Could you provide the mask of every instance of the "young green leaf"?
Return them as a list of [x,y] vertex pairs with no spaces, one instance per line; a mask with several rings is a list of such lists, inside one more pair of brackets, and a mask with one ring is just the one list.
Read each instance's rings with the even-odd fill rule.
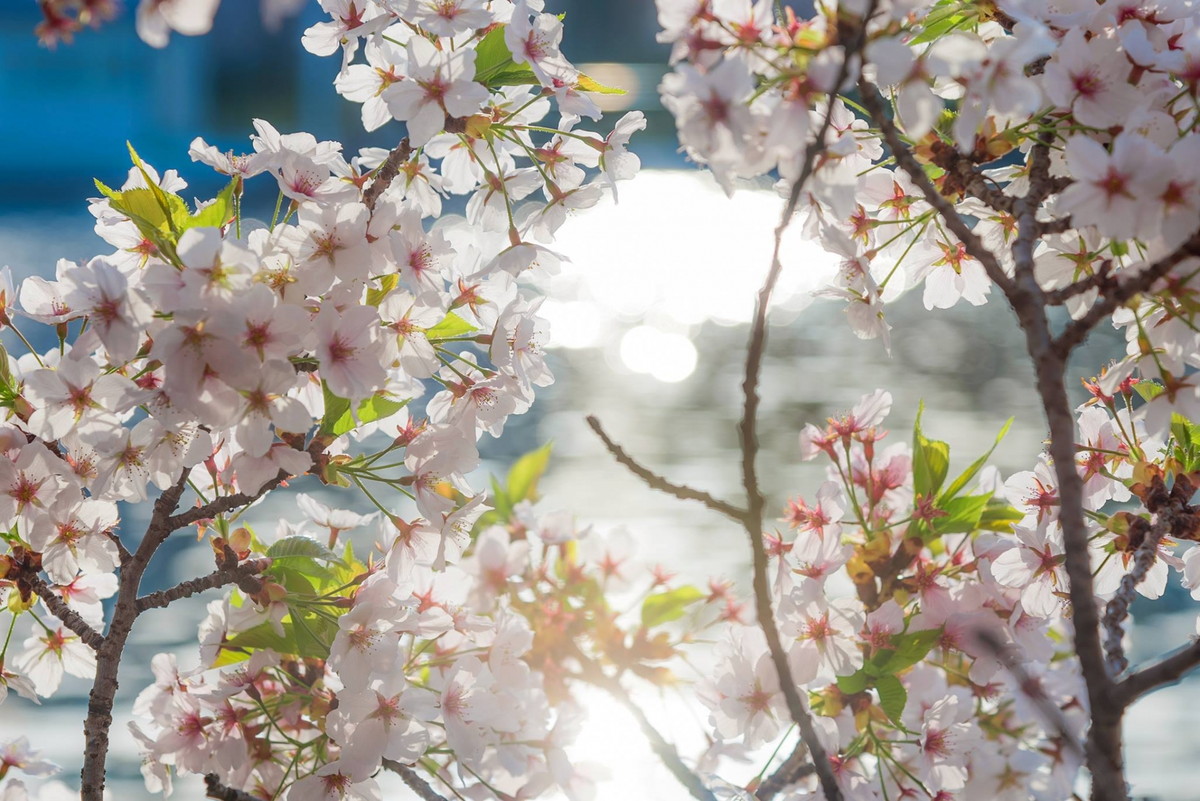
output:
[[696,587],[689,585],[684,585],[673,590],[662,592],[648,596],[643,602],[641,612],[642,625],[646,628],[652,628],[663,623],[678,619],[683,616],[688,606],[704,599],[706,595]]

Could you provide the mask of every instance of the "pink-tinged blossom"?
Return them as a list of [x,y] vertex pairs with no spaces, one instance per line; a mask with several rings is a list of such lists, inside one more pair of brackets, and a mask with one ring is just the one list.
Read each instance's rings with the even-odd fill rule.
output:
[[955,790],[964,786],[967,778],[967,760],[980,738],[979,732],[969,723],[973,711],[968,705],[960,704],[958,696],[949,696],[934,704],[925,715],[918,743],[920,764],[924,768],[923,773],[932,779],[937,788],[949,790]]
[[329,716],[329,731],[342,748],[341,759],[344,771],[351,776],[366,777],[374,773],[384,758],[411,765],[423,755],[429,742],[429,734],[421,722],[434,719],[436,696],[429,691],[409,686],[400,670],[383,673],[366,688],[344,690],[338,694],[338,706]]
[[62,299],[67,307],[81,310],[87,313],[92,328],[98,335],[114,364],[120,364],[133,358],[141,345],[142,329],[151,320],[152,310],[137,292],[132,290],[125,275],[107,261],[98,257],[83,266],[74,269],[65,277],[70,287]]
[[240,491],[253,495],[261,491],[264,486],[282,473],[289,477],[306,473],[313,465],[312,457],[306,452],[297,450],[283,443],[276,442],[269,447],[265,453],[257,456],[244,452],[234,458],[226,472],[226,481],[234,474]]
[[1116,39],[1103,36],[1088,37],[1080,27],[1074,27],[1069,30],[1052,54],[1044,69],[1043,86],[1051,101],[1072,112],[1076,120],[1083,125],[1104,129],[1121,124],[1144,99],[1128,80],[1132,67]]
[[156,48],[166,47],[172,30],[187,36],[198,36],[208,33],[211,28],[220,0],[141,0],[136,13],[136,29],[139,36],[146,43]]
[[527,63],[542,86],[554,87],[556,81],[573,81],[576,72],[570,63],[563,56],[559,48],[562,36],[562,21],[554,14],[538,14],[530,21],[531,13],[527,0],[515,0],[511,19],[504,32],[506,45],[512,54],[514,63]]
[[335,395],[357,403],[383,388],[387,380],[386,372],[381,364],[383,345],[381,337],[382,331],[377,311],[374,307],[354,306],[340,312],[329,303],[325,303],[315,320],[317,343],[316,351],[322,377]]
[[367,64],[351,64],[339,73],[334,83],[337,92],[350,101],[362,104],[361,116],[364,129],[372,132],[392,120],[385,97],[393,86],[406,79],[405,75],[408,59],[405,44],[413,34],[407,26],[398,24],[389,27],[379,36],[371,38],[364,47]]
[[1021,602],[1024,609],[1031,614],[1044,618],[1061,613],[1066,602],[1068,587],[1065,565],[1065,554],[1061,539],[1061,532],[1057,525],[1039,524],[1035,529],[1022,526],[1013,527],[1019,543],[997,556],[992,562],[992,574],[1001,584],[1021,590]]
[[1063,191],[1060,201],[1063,210],[1072,214],[1076,225],[1093,225],[1105,236],[1120,239],[1149,236],[1155,232],[1161,210],[1153,201],[1162,174],[1169,174],[1173,167],[1161,150],[1147,139],[1137,134],[1119,134],[1109,150],[1092,138],[1081,135],[1071,136],[1066,145],[1067,164],[1076,181]]
[[355,781],[345,770],[339,760],[326,764],[310,775],[293,784],[287,794],[287,801],[383,801],[383,797],[376,781],[370,777]]
[[64,673],[86,679],[94,678],[96,667],[96,655],[92,648],[82,642],[80,638],[53,618],[42,618],[48,629],[34,623],[31,636],[24,641],[24,650],[16,655],[13,666],[31,681],[39,695],[46,697],[53,695],[59,687]]
[[443,130],[446,117],[465,118],[479,111],[490,95],[484,85],[474,82],[476,50],[463,47],[455,51],[441,50],[424,38],[417,37],[408,41],[408,79],[393,86],[385,99],[392,114],[397,120],[406,122],[413,148],[423,146],[436,134]]
[[28,739],[22,736],[10,741],[0,743],[0,777],[13,769],[19,770],[29,776],[44,777],[52,775],[60,771],[60,767],[51,761],[40,758],[40,752],[30,748]]
[[746,747],[753,748],[773,740],[789,720],[785,701],[764,635],[758,628],[737,627],[730,632],[730,639],[719,644],[717,653],[718,663],[711,686],[701,690],[701,699],[710,710],[710,723],[721,737],[731,739],[741,736]]

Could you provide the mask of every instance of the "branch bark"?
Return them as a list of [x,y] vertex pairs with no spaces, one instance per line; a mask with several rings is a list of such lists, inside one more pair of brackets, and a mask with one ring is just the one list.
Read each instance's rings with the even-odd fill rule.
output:
[[213,773],[205,774],[204,780],[206,787],[206,798],[215,799],[219,801],[264,801],[258,797],[235,788],[231,788],[222,784],[218,775]]
[[60,619],[67,628],[80,637],[81,641],[98,652],[105,638],[89,624],[76,612],[68,606],[62,597],[55,593],[51,587],[38,575],[25,576],[25,579],[54,615]]
[[399,775],[406,785],[411,789],[424,801],[448,801],[445,797],[437,793],[429,783],[414,770],[408,766],[390,759],[385,758],[382,762],[383,767]]
[[149,609],[166,607],[171,602],[197,594],[206,590],[220,587],[230,584],[236,584],[245,592],[251,594],[261,589],[261,584],[255,577],[271,565],[272,560],[268,558],[251,560],[231,567],[223,567],[205,576],[185,581],[171,588],[146,595],[138,598],[137,607],[139,614]]
[[1143,695],[1161,687],[1178,681],[1200,664],[1200,639],[1194,639],[1191,643],[1150,665],[1129,675],[1115,687],[1114,697],[1123,707],[1127,707]]
[[373,212],[378,199],[396,178],[403,163],[407,162],[411,154],[411,146],[409,140],[406,136],[389,154],[385,160],[376,171],[370,185],[363,194],[363,201],[370,211]]
[[588,424],[601,440],[611,455],[620,463],[641,479],[651,488],[671,495],[679,499],[699,501],[707,507],[739,522],[744,522],[746,511],[734,505],[718,499],[706,492],[674,483],[643,466],[618,444],[611,439],[595,416],[588,416],[586,420]]

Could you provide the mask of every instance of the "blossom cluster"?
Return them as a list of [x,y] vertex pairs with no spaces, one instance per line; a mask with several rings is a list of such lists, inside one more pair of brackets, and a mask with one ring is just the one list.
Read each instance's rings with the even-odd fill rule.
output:
[[[1036,244],[1037,279],[1047,291],[1101,271],[1134,271],[1172,252],[1192,236],[1200,209],[1200,186],[1192,154],[1200,145],[1196,109],[1197,18],[1189,3],[1082,2],[1063,5],[1004,0],[989,4],[949,2],[821,2],[812,18],[773,19],[770,1],[659,0],[660,40],[671,43],[675,69],[661,83],[663,102],[674,115],[687,153],[731,188],[734,179],[777,172],[780,192],[789,194],[807,158],[799,142],[810,142],[819,154],[797,200],[808,232],[842,263],[837,282],[822,293],[846,301],[850,325],[861,338],[889,337],[883,307],[906,290],[920,286],[928,309],[986,303],[994,279],[904,170],[886,169],[885,134],[847,92],[856,86],[884,93],[895,111],[891,123],[924,167],[926,177],[1012,275],[1011,247],[1017,238],[1016,200],[1029,187],[1036,150],[1046,150],[1038,179],[1048,190],[1036,214],[1044,232]],[[1076,299],[1071,306],[1080,310],[1093,295]],[[862,42],[846,40],[854,30],[862,30]],[[978,167],[982,177],[964,179]],[[1175,274],[1188,275],[1186,263]]]
[[[59,261],[53,278],[31,277],[15,288],[5,270],[0,321],[27,349],[20,357],[0,353],[0,537],[0,595],[11,617],[0,658],[0,701],[10,688],[32,698],[53,696],[65,674],[94,678],[106,606],[140,552],[122,523],[119,504],[151,504],[161,492],[185,498],[225,570],[252,564],[268,572],[240,584],[246,592],[214,606],[205,654],[260,623],[276,635],[273,652],[203,693],[161,660],[155,667],[167,689],[138,705],[159,722],[145,743],[150,763],[187,771],[211,756],[232,785],[316,798],[321,792],[364,793],[384,756],[412,765],[436,745],[412,717],[449,731],[465,770],[483,770],[483,747],[503,735],[552,742],[540,679],[516,661],[530,632],[511,616],[457,618],[419,603],[438,571],[458,561],[486,502],[465,478],[479,464],[478,437],[500,434],[508,417],[528,410],[536,389],[553,381],[542,351],[548,333],[527,278],[556,268],[561,257],[548,247],[559,224],[636,172],[639,160],[624,148],[645,120],[631,113],[608,136],[577,128],[581,116],[600,117],[587,91],[615,92],[580,74],[558,51],[561,21],[525,0],[438,4],[330,0],[330,19],[305,33],[305,47],[319,54],[343,53],[336,88],[363,105],[367,130],[402,121],[407,133],[396,147],[344,154],[340,144],[255,121],[250,151],[235,155],[195,139],[189,155],[229,178],[219,196],[191,207],[180,195],[188,185],[173,169],[160,173],[133,152],[128,180],[91,203],[97,233],[113,250],[83,263]],[[355,488],[378,509],[383,560],[368,567],[298,533],[267,545],[233,522],[248,504],[307,473],[330,485]],[[328,732],[340,749],[229,754],[233,736],[244,750],[262,745],[233,695],[274,699],[265,729],[282,732],[288,728],[284,701],[302,690],[308,699],[340,702]],[[143,4],[139,12],[186,34],[206,30],[217,4],[169,1]],[[520,700],[527,722],[498,712],[486,737],[467,698],[503,687]],[[300,631],[325,644],[331,691],[323,695],[295,660]],[[405,721],[392,741],[372,731],[380,716],[354,705],[391,690]],[[259,176],[279,191],[269,224],[242,214],[250,183]],[[418,671],[437,666],[445,694],[407,693],[403,665]],[[203,752],[194,743],[222,713],[228,735]],[[524,775],[525,752],[518,748],[502,754],[510,774]],[[320,513],[334,545],[350,517]],[[418,635],[422,643],[406,662],[395,646]],[[477,658],[486,647],[507,649],[507,663]],[[312,583],[341,578],[316,600]],[[558,106],[558,127],[541,123]],[[456,647],[464,656],[443,672]],[[19,619],[30,634],[14,640]],[[462,200],[465,216],[445,211]]]

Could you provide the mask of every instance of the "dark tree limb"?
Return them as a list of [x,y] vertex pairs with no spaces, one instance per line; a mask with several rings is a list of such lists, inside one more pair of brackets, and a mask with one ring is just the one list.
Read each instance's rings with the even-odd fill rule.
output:
[[1117,684],[1114,695],[1116,699],[1123,707],[1127,707],[1142,696],[1158,688],[1177,682],[1200,664],[1200,639],[1193,639],[1191,643],[1154,663],[1134,672]]
[[758,385],[766,346],[769,303],[782,270],[781,254],[783,237],[794,216],[803,189],[814,173],[818,158],[823,151],[838,99],[837,92],[850,76],[851,64],[864,50],[868,22],[875,13],[876,1],[870,0],[852,40],[847,43],[822,123],[814,138],[807,146],[802,164],[775,232],[770,268],[757,296],[747,351],[742,389],[744,399],[742,416],[738,426],[742,458],[742,482],[747,498],[746,512],[743,521],[752,551],[753,583],[757,623],[763,632],[788,710],[812,759],[826,801],[842,801],[843,796],[828,755],[817,734],[812,716],[794,680],[774,616],[769,577],[769,564],[763,539],[765,501],[757,473],[758,440],[757,427],[759,402]]
[[641,479],[651,488],[671,495],[680,499],[698,501],[708,508],[718,512],[739,522],[743,522],[746,514],[745,510],[718,499],[706,492],[672,482],[642,465],[608,435],[597,418],[589,415],[586,419],[587,423],[602,441],[609,453],[620,463]]
[[373,212],[378,199],[396,178],[402,165],[410,159],[411,149],[410,141],[406,136],[389,154],[385,160],[375,172],[373,180],[363,194],[363,203]]
[[185,581],[171,588],[146,595],[138,598],[137,605],[139,613],[149,609],[165,607],[173,601],[192,596],[206,590],[234,584],[248,594],[253,594],[261,589],[261,584],[255,577],[271,565],[272,561],[269,557],[247,561],[230,567],[223,567],[205,576]]
[[23,577],[51,612],[62,621],[65,626],[80,637],[81,641],[93,649],[98,651],[105,638],[89,624],[57,594],[53,590],[40,576],[32,575]]
[[264,801],[258,797],[238,789],[228,787],[222,784],[218,775],[214,773],[209,773],[204,776],[206,788],[206,798],[222,801]]

